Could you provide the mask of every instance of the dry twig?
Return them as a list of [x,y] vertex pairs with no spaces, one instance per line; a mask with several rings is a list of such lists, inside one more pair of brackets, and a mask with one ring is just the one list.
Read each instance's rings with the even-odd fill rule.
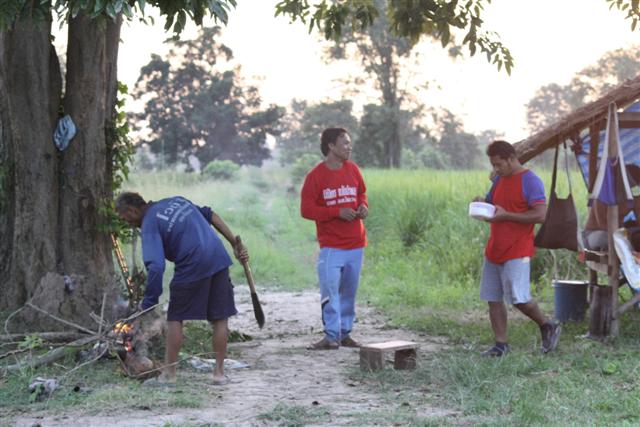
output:
[[85,332],[92,335],[96,335],[96,332],[74,323],[60,318],[51,314],[29,302],[25,305],[60,322],[68,326],[71,326],[75,328]]

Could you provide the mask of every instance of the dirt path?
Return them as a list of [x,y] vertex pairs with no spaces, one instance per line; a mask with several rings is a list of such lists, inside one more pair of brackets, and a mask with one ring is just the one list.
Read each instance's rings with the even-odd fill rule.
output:
[[[204,403],[195,409],[175,408],[139,410],[120,412],[116,416],[86,416],[76,413],[51,417],[44,414],[35,414],[15,420],[17,426],[107,426],[223,425],[262,426],[280,424],[275,421],[259,419],[259,415],[271,412],[279,404],[289,407],[299,407],[326,414],[323,418],[313,420],[313,425],[333,426],[350,424],[369,412],[393,410],[397,405],[386,401],[369,386],[352,379],[348,374],[359,366],[359,354],[357,349],[342,348],[337,351],[307,351],[304,346],[321,337],[319,294],[315,292],[261,292],[260,296],[267,321],[264,330],[259,330],[254,320],[249,295],[244,286],[236,286],[239,315],[230,321],[231,328],[254,336],[254,341],[230,345],[233,358],[249,364],[250,369],[228,370],[232,383],[221,388],[205,384],[210,374],[201,373],[185,367],[178,370],[181,394],[188,393],[189,387],[206,387],[212,404]],[[354,338],[367,342],[376,342],[399,339],[419,342],[418,357],[442,347],[443,340],[387,327],[384,317],[370,308],[358,306],[359,319],[354,328]],[[447,412],[434,408],[421,408],[420,416],[444,416]]]

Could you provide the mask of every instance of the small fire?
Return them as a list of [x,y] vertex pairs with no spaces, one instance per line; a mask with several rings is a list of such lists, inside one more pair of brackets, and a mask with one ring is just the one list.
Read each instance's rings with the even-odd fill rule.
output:
[[124,322],[119,322],[115,324],[114,328],[114,332],[117,333],[128,334],[132,332],[132,327],[128,324]]
[[119,322],[114,325],[113,332],[118,335],[117,341],[116,342],[121,345],[127,353],[133,352],[132,337],[133,328],[131,325],[124,322]]

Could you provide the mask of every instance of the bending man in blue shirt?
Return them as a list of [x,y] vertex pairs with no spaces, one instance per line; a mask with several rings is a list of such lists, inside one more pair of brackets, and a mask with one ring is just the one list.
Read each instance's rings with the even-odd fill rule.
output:
[[142,254],[148,276],[144,298],[140,305],[144,310],[157,304],[162,291],[162,282],[166,259],[176,264],[170,287],[170,298],[167,316],[168,328],[166,343],[165,367],[162,374],[156,381],[160,384],[173,384],[176,380],[176,364],[183,339],[183,320],[208,320],[213,326],[213,348],[216,360],[213,383],[217,385],[227,384],[228,380],[224,373],[224,360],[226,355],[228,332],[227,319],[237,313],[234,302],[234,295],[228,269],[232,262],[216,232],[212,229],[211,225],[230,242],[239,261],[249,260],[247,250],[241,243],[237,243],[234,235],[224,221],[208,207],[199,207],[182,197],[172,197],[148,203],[138,193],[124,192],[116,199],[116,210],[119,216],[133,227],[141,227]]

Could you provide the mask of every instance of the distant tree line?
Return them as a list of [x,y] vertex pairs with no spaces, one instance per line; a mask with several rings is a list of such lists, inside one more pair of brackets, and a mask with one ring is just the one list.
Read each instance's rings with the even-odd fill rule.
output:
[[[422,104],[406,102],[412,97],[397,84],[400,74],[399,57],[408,55],[413,47],[408,41],[390,34],[386,20],[382,17],[379,24],[374,24],[362,35],[346,32],[344,43],[331,45],[325,54],[328,62],[340,59],[348,45],[357,46],[355,58],[363,63],[364,72],[374,78],[380,94],[380,101],[363,106],[361,118],[354,116],[352,101],[344,99],[311,104],[303,100],[294,100],[288,108],[273,105],[263,108],[257,87],[244,83],[240,67],[232,65],[233,51],[218,41],[220,28],[204,28],[194,40],[168,40],[171,47],[165,58],[153,54],[151,61],[143,67],[132,94],[133,98],[144,103],[144,110],[129,116],[138,146],[138,165],[149,168],[181,165],[188,169],[199,169],[214,161],[232,161],[237,164],[259,165],[272,154],[267,142],[269,135],[277,140],[277,155],[282,163],[297,164],[303,169],[319,159],[318,138],[323,129],[330,126],[344,127],[352,133],[355,146],[355,160],[365,167],[460,168],[477,167],[482,151],[477,137],[464,131],[462,122],[449,111],[428,111]],[[428,128],[424,123],[425,116],[433,123]]]

